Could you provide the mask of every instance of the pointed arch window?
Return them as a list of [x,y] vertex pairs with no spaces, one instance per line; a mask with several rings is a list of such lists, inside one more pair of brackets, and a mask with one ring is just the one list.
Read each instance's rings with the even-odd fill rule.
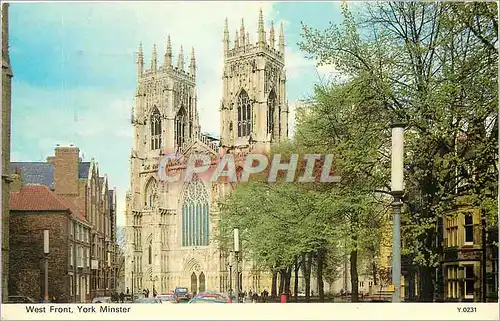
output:
[[252,120],[253,116],[251,102],[248,95],[246,91],[242,90],[238,97],[237,101],[238,107],[238,137],[242,137],[249,136],[252,130]]
[[154,207],[155,205],[155,200],[157,189],[157,184],[155,179],[153,178],[152,177],[146,186],[146,191],[145,195],[146,195],[145,203],[145,207],[150,209]]
[[204,184],[196,176],[186,187],[183,197],[182,214],[182,246],[209,246],[209,210],[208,193]]
[[184,107],[182,106],[179,110],[175,118],[174,136],[175,136],[177,146],[179,147],[182,146],[185,141],[185,136],[188,123],[188,116]]
[[151,148],[152,150],[156,150],[161,148],[161,131],[162,133],[161,124],[161,117],[159,112],[157,108],[155,107],[151,116],[150,126],[151,128]]
[[275,117],[276,99],[276,95],[274,89],[270,92],[267,102],[267,133],[273,134],[274,133],[275,121]]
[[149,244],[148,249],[148,260],[149,264],[152,264],[152,246],[153,245]]

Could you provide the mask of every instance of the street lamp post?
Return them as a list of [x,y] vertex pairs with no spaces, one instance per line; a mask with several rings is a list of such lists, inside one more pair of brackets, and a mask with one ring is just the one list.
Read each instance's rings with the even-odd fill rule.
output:
[[392,205],[393,211],[393,246],[392,279],[394,290],[392,302],[397,303],[401,301],[401,234],[400,219],[402,204],[403,206],[402,200],[404,192],[403,182],[404,174],[404,132],[405,124],[398,122],[392,125],[391,172],[391,193],[393,196],[393,201]]
[[232,265],[233,264],[229,263],[229,293],[231,297],[232,295]]
[[239,303],[239,291],[240,287],[239,280],[239,259],[238,255],[240,250],[239,237],[239,230],[238,228],[234,228],[233,233],[234,239],[234,243],[235,263],[236,276],[235,283],[235,290],[236,302]]
[[44,230],[44,255],[45,261],[44,263],[45,267],[44,284],[45,282],[44,297],[44,301],[47,303],[49,301],[48,286],[48,266],[49,246],[49,230]]

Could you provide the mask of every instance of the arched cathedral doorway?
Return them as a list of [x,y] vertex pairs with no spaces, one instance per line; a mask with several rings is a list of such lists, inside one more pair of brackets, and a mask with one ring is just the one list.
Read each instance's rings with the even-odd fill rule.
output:
[[197,286],[198,288],[197,280],[197,276],[194,271],[193,273],[192,271],[191,278],[191,286],[190,290],[193,295],[195,295],[197,292]]
[[200,293],[205,292],[205,276],[203,272],[201,272],[199,276],[199,291]]

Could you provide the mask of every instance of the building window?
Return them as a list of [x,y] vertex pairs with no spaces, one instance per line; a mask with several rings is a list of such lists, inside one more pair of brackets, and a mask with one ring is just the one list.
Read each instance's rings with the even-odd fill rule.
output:
[[74,237],[74,222],[72,221],[70,221],[70,236],[73,237]]
[[70,265],[73,266],[74,262],[74,254],[73,245],[71,244],[69,249],[70,253]]
[[364,286],[364,282],[360,281],[362,282],[359,282],[359,287],[363,287]]
[[270,92],[267,103],[268,110],[267,117],[267,133],[273,134],[275,125],[275,115],[276,99],[276,95],[274,89]]
[[185,141],[186,128],[188,124],[188,117],[185,110],[183,106],[179,109],[179,110],[175,119],[174,135],[176,140],[177,147],[181,147]]
[[468,299],[473,299],[474,297],[474,285],[475,281],[474,274],[474,266],[472,265],[465,265],[464,267],[465,277],[464,282],[465,294],[465,298]]
[[458,279],[458,269],[459,269],[457,265],[452,265],[454,266],[447,266],[446,268],[446,272],[447,294],[447,298],[453,299],[457,299],[459,298],[460,290],[460,285]]
[[242,90],[238,97],[238,137],[242,137],[249,136],[252,131],[252,118],[253,118],[251,102],[248,95],[246,91]]
[[146,187],[146,194],[145,192],[146,197],[145,204],[147,208],[151,209],[153,208],[155,204],[154,203],[157,191],[157,184],[155,179],[151,178],[148,183]]
[[69,277],[69,288],[70,296],[73,296],[73,275],[70,274]]
[[151,130],[151,148],[152,150],[156,150],[161,148],[161,117],[159,112],[156,106],[151,116],[151,122],[150,120]]
[[208,246],[209,242],[209,211],[208,194],[205,185],[196,176],[192,181],[188,183],[183,194],[182,219],[182,246]]
[[458,245],[458,217],[455,217],[451,218],[446,218],[445,223],[445,227],[446,231],[445,240],[446,238],[445,246],[450,247],[457,247]]
[[473,218],[472,214],[465,214],[464,217],[464,226],[465,240],[465,244],[473,244],[474,242],[474,231]]
[[152,248],[151,243],[148,248],[148,263],[151,264],[152,264]]

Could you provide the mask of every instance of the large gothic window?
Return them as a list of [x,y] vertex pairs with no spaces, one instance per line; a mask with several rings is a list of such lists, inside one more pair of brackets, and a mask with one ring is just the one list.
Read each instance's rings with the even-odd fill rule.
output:
[[181,107],[176,116],[175,121],[174,136],[175,134],[176,143],[178,147],[182,146],[185,141],[186,129],[188,122],[188,116],[186,112],[184,107]]
[[161,117],[159,112],[157,108],[154,108],[154,110],[151,116],[151,121],[150,125],[151,129],[151,148],[152,150],[156,150],[161,148],[161,131],[162,133],[161,124]]
[[275,115],[276,99],[276,95],[274,89],[270,92],[267,102],[267,108],[268,106],[267,113],[267,133],[269,133],[273,134],[274,130],[275,122]]
[[198,178],[194,177],[193,181],[189,182],[185,189],[183,197],[182,216],[182,246],[208,246],[209,242],[209,211],[208,194],[204,185]]
[[153,208],[155,204],[154,205],[157,189],[157,184],[155,179],[151,178],[147,184],[146,186],[146,190],[145,197],[146,197],[145,202],[145,207],[148,208]]
[[251,102],[248,95],[246,91],[242,90],[238,97],[237,103],[238,105],[238,137],[242,137],[249,136],[252,130],[252,109]]

